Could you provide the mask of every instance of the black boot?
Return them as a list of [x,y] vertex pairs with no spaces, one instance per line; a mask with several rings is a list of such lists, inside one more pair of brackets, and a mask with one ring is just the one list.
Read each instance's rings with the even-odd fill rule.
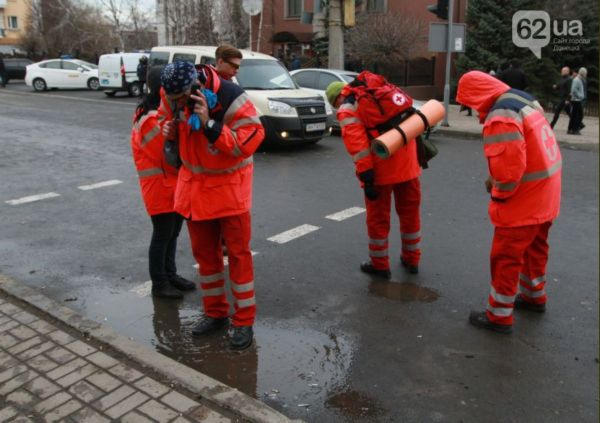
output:
[[417,265],[412,265],[405,261],[404,258],[401,258],[401,263],[404,268],[411,274],[418,274],[419,270]]
[[469,316],[469,320],[471,324],[477,327],[486,329],[490,330],[504,334],[508,334],[512,333],[512,325],[503,325],[494,323],[489,320],[485,311],[479,312],[472,311]]
[[233,333],[230,340],[230,348],[234,350],[243,350],[247,348],[252,344],[253,338],[253,330],[252,326],[235,326],[233,329]]
[[546,310],[546,304],[537,304],[528,302],[523,299],[519,293],[516,298],[514,303],[514,307],[515,309],[519,309],[531,311],[540,313],[544,313]]
[[194,290],[196,289],[196,285],[195,283],[180,276],[180,275],[175,274],[173,275],[169,275],[168,278],[171,285],[176,288],[182,291],[189,291]]
[[192,329],[192,335],[196,336],[200,336],[216,330],[221,328],[227,324],[229,318],[215,318],[204,315],[202,315],[199,320],[196,324]]
[[386,279],[390,279],[391,277],[391,273],[389,269],[376,269],[370,261],[367,261],[360,264],[360,270],[365,273],[380,277]]
[[183,293],[169,284],[169,282],[164,281],[160,282],[152,282],[152,295],[158,298],[179,299],[183,298]]

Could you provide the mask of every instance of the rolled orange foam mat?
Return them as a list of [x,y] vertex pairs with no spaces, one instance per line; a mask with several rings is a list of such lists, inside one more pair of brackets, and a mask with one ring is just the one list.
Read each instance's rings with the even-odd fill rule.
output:
[[[396,129],[392,129],[382,134],[373,140],[371,147],[372,152],[381,158],[388,158],[393,155],[396,151],[410,140],[415,138],[426,130],[426,126],[422,118],[417,114],[413,114],[399,125],[403,133]],[[443,119],[445,111],[443,104],[436,100],[428,100],[419,110],[426,118],[431,128]]]

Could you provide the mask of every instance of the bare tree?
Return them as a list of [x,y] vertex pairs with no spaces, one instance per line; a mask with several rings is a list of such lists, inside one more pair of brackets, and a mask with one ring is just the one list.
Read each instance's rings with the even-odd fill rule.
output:
[[240,0],[223,0],[215,5],[213,12],[213,16],[215,29],[218,35],[218,43],[225,42],[229,43],[239,48],[245,48],[248,44],[248,15],[243,12]]
[[411,59],[425,50],[425,34],[426,26],[423,21],[408,13],[390,13],[388,14],[362,14],[357,21],[357,25],[346,33],[346,46],[349,52],[353,57],[358,58],[365,64],[391,64]]

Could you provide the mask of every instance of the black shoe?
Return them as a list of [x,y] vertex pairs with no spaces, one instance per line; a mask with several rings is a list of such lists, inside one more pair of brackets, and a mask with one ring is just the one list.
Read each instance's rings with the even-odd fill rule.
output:
[[182,291],[188,291],[195,290],[197,285],[193,282],[184,278],[179,275],[175,274],[176,275],[172,275],[168,276],[169,281],[172,286]]
[[183,299],[183,293],[166,282],[162,282],[160,283],[153,283],[152,288],[152,296],[159,298],[178,299]]
[[576,131],[571,132],[572,135],[581,135],[580,131],[578,130]]
[[247,348],[252,344],[253,338],[253,330],[252,326],[234,326],[232,335],[230,341],[230,348],[234,350],[243,350]]
[[504,334],[508,334],[512,333],[512,325],[503,325],[494,323],[489,320],[487,316],[485,311],[479,312],[471,311],[469,318],[469,322],[473,325],[477,327],[486,329],[490,330]]
[[367,261],[360,264],[360,270],[365,273],[373,275],[387,279],[391,279],[391,273],[389,269],[376,269],[370,261]]
[[417,265],[412,265],[407,262],[402,258],[401,259],[401,263],[404,268],[411,274],[418,274],[419,270]]
[[198,322],[192,329],[192,335],[196,336],[200,336],[221,328],[227,324],[229,318],[215,318],[204,315],[202,315]]
[[544,313],[546,310],[546,304],[537,304],[528,302],[522,298],[520,294],[516,297],[514,304],[514,309],[519,309],[531,311],[540,313]]
[[579,129],[580,130],[584,129],[586,125],[582,123],[581,122]]

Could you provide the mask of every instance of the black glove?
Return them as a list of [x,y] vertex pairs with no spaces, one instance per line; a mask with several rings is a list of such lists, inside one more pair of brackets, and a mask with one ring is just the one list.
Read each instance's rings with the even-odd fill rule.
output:
[[378,192],[373,184],[365,184],[364,187],[364,191],[365,195],[368,199],[372,201],[377,199],[378,195]]
[[369,169],[358,174],[358,176],[361,182],[362,182],[366,185],[367,184],[373,185],[375,180],[375,173],[373,169]]

